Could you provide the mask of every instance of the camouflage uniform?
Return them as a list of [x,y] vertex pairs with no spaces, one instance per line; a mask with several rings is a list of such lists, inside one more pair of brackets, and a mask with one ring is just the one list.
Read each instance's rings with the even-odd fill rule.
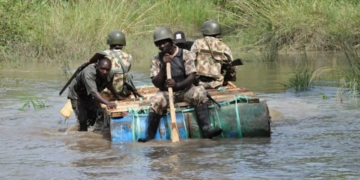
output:
[[[106,54],[107,54],[112,63],[112,70],[114,74],[114,78],[113,85],[115,89],[117,92],[121,92],[123,88],[123,83],[127,81],[126,80],[121,65],[116,56],[112,51],[116,52],[118,54],[122,61],[125,66],[124,69],[128,71],[126,72],[130,71],[132,61],[132,57],[130,54],[126,53],[119,49],[114,49],[116,50],[108,50],[102,51]],[[102,92],[109,95],[111,95],[111,92],[107,89],[106,89]]]
[[[196,57],[195,64],[198,72],[197,77],[203,76],[214,79],[209,82],[204,82],[200,81],[199,84],[207,89],[210,88],[216,88],[222,85],[224,81],[224,73],[222,69],[222,64],[229,64],[233,60],[232,53],[229,47],[217,38],[209,36],[205,36],[204,38],[196,40],[191,48],[191,52],[194,57]],[[232,76],[236,76],[236,67],[231,67],[233,73]]]
[[[196,106],[204,104],[207,100],[207,93],[205,89],[201,86],[193,86],[191,88],[174,92],[174,102],[184,101],[192,105]],[[167,91],[158,91],[151,103],[150,110],[160,115],[165,113],[169,105],[169,96]],[[194,63],[194,59],[191,53],[187,50],[183,50],[183,57],[185,70],[185,74],[188,75],[192,73],[196,72],[195,64]],[[150,78],[155,77],[160,71],[160,64],[159,55],[155,55],[151,60],[151,67],[150,72],[151,70]]]

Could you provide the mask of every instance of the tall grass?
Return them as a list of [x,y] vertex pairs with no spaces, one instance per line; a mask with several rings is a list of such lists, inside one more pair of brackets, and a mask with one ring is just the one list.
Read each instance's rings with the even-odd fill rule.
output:
[[337,94],[338,99],[342,102],[344,98],[348,98],[357,103],[358,102],[358,98],[360,87],[360,58],[358,52],[354,46],[356,39],[349,38],[349,35],[341,38],[336,37],[331,40],[340,47],[343,51],[345,58],[343,61],[339,60],[335,61],[331,67],[323,67],[316,70],[312,75],[310,82],[312,82],[321,77],[326,76],[330,74],[336,74],[338,78],[340,85],[338,89]]
[[[153,42],[150,42],[146,39],[151,39],[153,31],[157,26],[168,26],[172,27],[173,31],[182,30],[188,34],[198,32],[202,22],[208,19],[213,19],[217,17],[213,10],[213,5],[212,1],[203,1],[199,0],[195,1],[186,0],[182,1],[162,0],[140,0],[136,1],[126,0],[107,0],[103,1],[91,0],[78,0],[74,1],[56,0],[15,0],[19,7],[10,9],[8,17],[9,20],[22,11],[28,12],[26,20],[16,19],[14,26],[16,26],[20,23],[26,22],[30,25],[22,27],[22,31],[18,33],[21,38],[10,37],[4,36],[3,41],[0,59],[9,61],[34,59],[38,61],[63,61],[70,62],[76,60],[87,61],[94,53],[109,48],[105,43],[108,34],[111,30],[118,29],[122,30],[126,33],[127,39],[127,45],[126,50],[132,54],[142,52],[151,46],[150,51],[154,51]],[[0,3],[6,2],[8,7],[12,7],[14,3],[9,0],[3,0]],[[8,39],[16,43],[6,43]],[[6,32],[6,34],[11,34],[11,32]]]
[[[234,0],[229,0],[227,6],[224,7],[224,13],[232,17],[228,19],[228,27],[236,31],[242,44],[245,44],[248,49],[266,48],[270,44],[274,44],[281,51],[325,50],[333,50],[338,48],[329,41],[331,31],[340,34],[345,34],[333,27],[338,26],[346,26],[349,32],[356,32],[358,28],[360,18],[360,4],[355,1],[313,0],[271,0],[267,1],[253,0],[246,0],[242,1]],[[359,39],[359,37],[353,37]]]
[[287,82],[281,83],[284,87],[285,90],[304,91],[309,91],[312,86],[310,83],[310,78],[314,71],[311,68],[311,60],[309,60],[306,53],[305,52],[304,56],[297,66],[295,67],[294,68],[290,74],[291,74]]
[[[62,62],[87,61],[95,52],[107,49],[106,36],[113,29],[125,30],[128,42],[125,50],[141,60],[156,52],[151,39],[153,30],[159,26],[170,26],[173,31],[182,30],[189,36],[201,36],[199,29],[204,21],[210,19],[216,20],[222,24],[225,39],[234,39],[227,44],[232,48],[233,52],[245,51],[260,52],[260,60],[265,61],[275,61],[278,57],[278,53],[296,51],[321,50],[339,50],[340,46],[331,41],[331,36],[341,36],[345,34],[355,39],[353,46],[358,49],[360,42],[359,30],[360,18],[360,3],[353,0],[271,0],[266,1],[258,0],[211,0],[207,1],[201,0],[102,0],[0,0],[0,15],[2,19],[0,29],[0,61],[24,61],[29,60]],[[337,27],[345,27],[341,29]]]

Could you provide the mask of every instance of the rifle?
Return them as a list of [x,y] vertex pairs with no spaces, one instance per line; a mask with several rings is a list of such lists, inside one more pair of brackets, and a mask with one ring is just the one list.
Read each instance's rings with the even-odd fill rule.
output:
[[135,97],[135,98],[139,97],[143,97],[142,95],[138,93],[136,88],[134,84],[132,79],[132,75],[127,75],[125,84],[126,84],[127,87],[129,91],[131,91]]
[[86,67],[90,64],[93,63],[94,63],[99,59],[107,55],[103,54],[105,53],[99,52],[95,54],[89,61],[90,62],[87,62],[78,67],[76,71],[75,72],[64,86],[59,93],[60,97],[61,95],[72,81],[77,75],[79,73]]
[[216,104],[219,108],[221,108],[220,104],[212,98],[212,96],[208,93],[210,92],[207,92],[207,96],[209,100]]
[[222,67],[222,73],[225,69],[226,72],[224,76],[224,81],[223,85],[226,85],[228,81],[236,81],[236,74],[234,70],[230,68],[236,66],[243,65],[243,61],[239,58],[238,58],[234,60],[229,64],[224,64]]
[[238,58],[236,59],[231,62],[231,66],[236,66],[243,65],[243,63],[242,59]]

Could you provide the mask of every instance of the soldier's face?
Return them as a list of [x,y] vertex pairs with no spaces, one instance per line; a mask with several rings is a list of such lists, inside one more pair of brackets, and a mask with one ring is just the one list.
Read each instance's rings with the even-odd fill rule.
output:
[[110,73],[111,69],[111,63],[110,63],[107,61],[102,61],[98,64],[97,69],[98,73],[97,73],[101,79],[106,79]]
[[165,39],[166,40],[157,41],[155,44],[161,52],[170,53],[172,49],[173,45],[171,40]]

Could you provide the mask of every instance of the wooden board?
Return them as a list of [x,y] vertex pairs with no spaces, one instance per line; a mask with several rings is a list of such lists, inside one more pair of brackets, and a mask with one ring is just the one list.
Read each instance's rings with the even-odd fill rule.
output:
[[[215,89],[209,90],[208,91],[209,93],[215,101],[220,102],[232,100],[235,98],[235,95],[240,95],[244,97],[242,100],[243,102],[252,103],[260,103],[259,99],[253,92],[249,92],[247,89],[243,88],[230,88],[225,91],[219,91]],[[106,105],[102,104],[102,108],[106,109],[107,112],[113,117],[120,117],[126,112],[130,109],[132,109],[139,110],[144,108],[147,109],[150,105],[153,97],[150,97],[148,100],[146,96],[145,99],[147,100],[139,100],[139,98],[138,98],[134,100],[128,99],[130,100],[121,101],[117,103],[117,107],[113,109],[108,109],[107,110]],[[174,104],[176,108],[178,108],[190,106],[191,105],[185,102],[178,102]],[[150,88],[145,89],[155,94],[157,91],[154,90],[154,87]],[[209,100],[207,103],[210,105],[213,103]]]

